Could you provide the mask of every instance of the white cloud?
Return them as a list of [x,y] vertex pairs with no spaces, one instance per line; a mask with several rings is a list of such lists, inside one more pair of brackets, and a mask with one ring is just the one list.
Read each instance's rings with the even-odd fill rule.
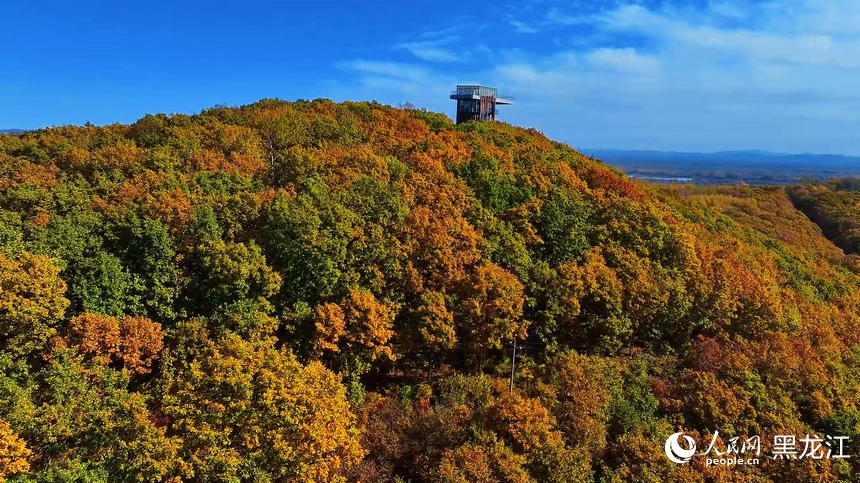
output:
[[436,38],[429,40],[423,40],[412,42],[407,42],[399,44],[397,48],[406,50],[416,57],[423,60],[431,62],[455,62],[462,57],[455,51],[443,46],[450,45],[459,39],[455,36],[448,35],[444,37]]
[[[413,79],[420,85],[436,82],[450,82],[462,75],[496,85],[518,97],[518,105],[503,112],[503,118],[522,124],[533,125],[561,140],[577,145],[604,147],[707,150],[758,148],[786,151],[860,153],[860,80],[860,0],[788,0],[765,2],[743,2],[739,0],[712,0],[704,7],[696,9],[679,0],[651,9],[636,1],[622,1],[604,10],[565,9],[559,4],[547,5],[538,16],[508,18],[510,34],[530,34],[519,51],[490,44],[492,65],[402,66],[367,64],[353,66],[362,79],[378,78],[384,69],[405,70],[390,78]],[[435,45],[440,36],[415,40],[411,53],[424,60],[440,62],[471,40],[466,37]],[[554,42],[565,35],[576,41]]]
[[398,80],[415,84],[423,84],[428,82],[437,76],[429,69],[419,65],[395,62],[384,61],[354,60],[355,61],[343,62],[340,66],[345,69],[352,70],[364,75],[364,79],[375,77],[381,77]]
[[413,55],[423,60],[434,62],[453,62],[458,60],[458,56],[456,52],[424,43],[411,43],[407,44],[402,44],[401,47],[407,50]]
[[797,4],[792,10],[792,18],[798,28],[802,30],[810,30],[837,35],[844,35],[857,37],[860,24],[860,2],[853,0],[810,0]]
[[746,18],[748,10],[744,8],[744,3],[729,1],[728,0],[720,1],[709,0],[709,9],[713,12],[724,17],[733,18]]
[[518,20],[514,19],[509,19],[508,23],[515,28],[517,32],[527,34],[534,34],[540,32],[541,28],[537,25],[532,24]]
[[654,72],[659,68],[660,62],[657,58],[643,55],[638,53],[634,48],[600,48],[592,51],[587,54],[588,61],[595,67],[611,69],[623,72],[645,74]]
[[376,100],[394,105],[409,102],[417,106],[437,111],[445,111],[450,109],[450,102],[447,97],[458,79],[437,72],[424,66],[412,63],[364,60],[356,60],[338,64],[340,69],[355,75],[355,80],[351,82],[331,82],[327,87],[329,97],[337,101],[350,100]]
[[536,34],[566,26],[584,25],[593,21],[593,17],[589,15],[572,14],[562,13],[557,7],[552,7],[544,14],[533,20],[526,21],[516,18],[509,18],[507,22],[515,29],[517,33],[526,34]]
[[560,25],[565,26],[585,24],[589,23],[593,20],[589,15],[569,14],[562,13],[559,9],[554,8],[549,10],[546,16],[546,23],[552,25]]

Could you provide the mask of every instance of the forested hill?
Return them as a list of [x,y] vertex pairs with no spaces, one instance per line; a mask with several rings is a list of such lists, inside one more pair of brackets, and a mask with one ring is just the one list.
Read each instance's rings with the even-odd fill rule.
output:
[[[776,461],[763,456],[761,465],[732,468],[670,463],[662,449],[668,435],[683,430],[705,448],[714,429],[725,437],[759,435],[766,449],[775,434],[851,435],[848,453],[860,455],[854,443],[860,423],[860,268],[792,206],[783,188],[659,188],[632,181],[619,171],[532,131],[495,122],[454,126],[444,115],[367,103],[264,101],[239,108],[216,107],[197,115],[147,116],[130,125],[61,127],[0,137],[0,479],[17,482],[244,481],[358,482],[831,482],[860,470],[860,459]],[[513,341],[518,347],[514,391],[509,389]]]
[[847,253],[851,254],[860,255],[860,178],[844,178],[833,180],[826,185],[805,185],[791,187],[788,192],[796,207],[803,212],[813,221],[819,225],[826,236]]

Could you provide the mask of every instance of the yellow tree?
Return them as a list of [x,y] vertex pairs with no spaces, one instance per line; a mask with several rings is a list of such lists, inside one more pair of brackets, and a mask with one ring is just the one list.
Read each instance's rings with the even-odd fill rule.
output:
[[468,443],[451,450],[446,451],[436,471],[434,481],[441,483],[535,483],[524,467],[527,461],[525,456],[516,454],[501,442],[490,436],[490,441],[483,445]]
[[161,329],[161,325],[145,317],[127,317],[122,320],[120,334],[120,344],[118,356],[123,362],[124,367],[137,374],[150,374],[153,362],[158,358],[163,346],[164,334]]
[[119,351],[121,336],[119,324],[115,317],[91,313],[87,312],[73,318],[67,328],[67,339],[70,346],[75,347],[84,355],[91,356],[94,361],[108,365]]
[[512,441],[511,447],[519,453],[527,453],[545,451],[554,447],[564,447],[561,433],[555,429],[557,423],[555,419],[541,403],[540,399],[527,397],[520,390],[508,392],[504,390],[489,410],[490,420],[497,433],[506,436],[506,440]]
[[0,419],[0,483],[5,482],[7,476],[18,473],[25,472],[30,468],[28,458],[32,453],[26,446],[24,441],[14,432],[6,421]]
[[389,305],[379,301],[369,291],[357,288],[351,288],[347,297],[339,305],[330,303],[318,306],[315,311],[315,332],[314,345],[318,352],[327,351],[338,352],[357,357],[366,362],[372,362],[381,357],[392,360],[395,356],[389,343],[394,334],[392,326],[395,310]]
[[562,321],[571,335],[598,343],[594,346],[599,351],[613,353],[627,343],[632,333],[631,321],[623,306],[624,285],[615,270],[608,266],[601,249],[595,248],[588,251],[581,263],[571,262],[560,265],[559,269],[563,293],[561,304],[565,311]]
[[613,367],[596,356],[580,355],[573,351],[568,351],[550,360],[546,367],[547,372],[546,376],[547,384],[541,386],[546,405],[552,409],[565,438],[569,445],[581,448],[590,456],[598,456],[606,448],[607,434],[606,424],[608,419],[607,407],[610,401],[609,384],[604,374],[607,367]]
[[122,362],[124,367],[135,374],[150,374],[153,362],[158,358],[163,345],[164,335],[159,324],[144,317],[126,317],[120,322],[113,317],[90,313],[84,313],[72,319],[67,330],[66,342],[83,354],[104,365],[117,361]]
[[18,356],[25,356],[42,349],[46,343],[56,332],[55,326],[62,318],[70,302],[64,297],[66,284],[59,276],[59,268],[47,257],[25,253],[20,254],[17,260],[9,259],[0,252],[0,351],[5,351]]
[[526,339],[529,322],[522,317],[525,294],[524,287],[516,276],[495,263],[489,262],[477,267],[467,283],[461,306],[462,324],[467,332],[473,348],[479,355],[482,362],[487,349],[500,348],[504,342],[516,339]]
[[316,306],[314,317],[315,330],[314,341],[314,350],[320,354],[326,351],[339,352],[339,340],[344,334],[346,327],[345,314],[339,305],[331,303]]
[[419,318],[419,330],[422,340],[434,351],[451,349],[455,346],[457,339],[454,321],[454,314],[448,307],[443,293],[434,291],[426,291],[421,298],[421,304],[416,312]]
[[165,372],[174,376],[165,382],[163,410],[170,419],[170,430],[182,440],[180,452],[196,479],[203,481],[234,481],[345,482],[344,473],[359,462],[365,453],[359,444],[360,436],[339,378],[316,361],[304,367],[287,350],[275,348],[273,339],[247,341],[234,334],[229,334],[219,341],[201,340],[199,349],[189,358],[168,356]]

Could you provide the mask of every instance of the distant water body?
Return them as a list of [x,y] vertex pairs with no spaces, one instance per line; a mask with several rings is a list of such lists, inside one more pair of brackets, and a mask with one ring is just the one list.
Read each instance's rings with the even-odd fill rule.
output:
[[674,182],[685,183],[693,182],[693,178],[687,177],[674,177],[652,176],[648,176],[642,175],[634,174],[629,177],[636,179],[639,179],[651,181]]

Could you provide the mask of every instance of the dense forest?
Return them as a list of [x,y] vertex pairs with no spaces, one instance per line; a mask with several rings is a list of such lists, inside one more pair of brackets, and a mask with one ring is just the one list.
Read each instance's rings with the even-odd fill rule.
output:
[[808,184],[791,187],[788,192],[796,207],[807,215],[810,219],[821,227],[824,235],[847,253],[851,254],[860,255],[860,179],[856,178],[833,179],[828,185]]
[[832,244],[779,187],[660,187],[632,181],[619,171],[533,131],[493,122],[453,125],[444,115],[377,104],[266,100],[240,108],[216,107],[195,115],[149,115],[130,125],[56,127],[14,136],[0,135],[0,481],[19,482],[559,482],[857,482],[860,458],[782,461],[762,456],[761,465],[732,468],[670,462],[662,449],[668,435],[684,429],[704,449],[713,430],[724,437],[760,435],[766,447],[776,434],[840,434],[852,437],[847,453],[860,456],[855,441],[860,425],[860,262]]

